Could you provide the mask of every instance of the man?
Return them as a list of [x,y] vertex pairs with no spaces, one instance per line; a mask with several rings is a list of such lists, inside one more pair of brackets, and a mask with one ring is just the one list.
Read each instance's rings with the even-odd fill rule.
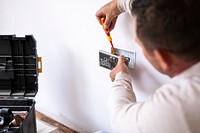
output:
[[115,132],[126,133],[200,133],[200,54],[200,7],[200,0],[117,0],[113,0],[98,10],[96,16],[99,21],[102,17],[106,18],[105,23],[105,28],[111,30],[114,28],[118,16],[123,12],[127,12],[136,17],[135,23],[136,25],[136,40],[141,47],[146,58],[158,71],[171,77],[171,82],[158,88],[151,98],[144,102],[137,102],[135,96],[132,86],[127,66],[125,64],[123,55],[119,57],[118,65],[110,72],[110,77],[113,82],[112,91],[109,104],[112,119],[111,123]]

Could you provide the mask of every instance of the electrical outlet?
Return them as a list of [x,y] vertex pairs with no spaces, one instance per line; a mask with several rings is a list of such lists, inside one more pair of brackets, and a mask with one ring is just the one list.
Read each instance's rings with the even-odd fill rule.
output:
[[[130,60],[128,64],[128,67],[132,69],[134,69],[136,61],[136,52],[132,52],[120,49],[116,48],[115,49],[117,57],[118,56],[123,55],[125,57],[129,58]],[[112,53],[112,48],[111,51]]]
[[99,53],[99,65],[102,67],[112,70],[117,64],[119,55],[124,55],[125,57],[125,62],[129,68],[133,69],[135,65],[135,53],[119,49],[115,49],[117,54],[116,55],[100,50]]

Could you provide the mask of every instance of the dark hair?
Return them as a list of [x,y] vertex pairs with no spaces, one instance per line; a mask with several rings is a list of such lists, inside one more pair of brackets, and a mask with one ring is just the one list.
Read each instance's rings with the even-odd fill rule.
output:
[[167,51],[177,55],[186,59],[200,59],[200,0],[134,0],[131,5],[132,10],[134,15],[136,15],[136,23],[137,21],[136,31],[137,35],[141,40],[144,44],[145,48],[149,51],[151,51],[154,49],[159,49]]

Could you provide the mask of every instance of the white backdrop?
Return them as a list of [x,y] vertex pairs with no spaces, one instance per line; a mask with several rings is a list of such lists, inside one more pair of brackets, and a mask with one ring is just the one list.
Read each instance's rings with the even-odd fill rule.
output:
[[[109,70],[99,67],[98,53],[100,49],[106,51],[110,51],[110,45],[107,41],[106,35],[97,21],[95,17],[96,11],[104,4],[108,2],[107,0],[75,0],[71,1],[67,0],[0,0],[0,34],[15,34],[19,37],[29,34],[33,34],[37,42],[38,55],[43,57],[43,73],[39,75],[39,91],[35,99],[36,101],[36,109],[58,121],[79,131],[85,133],[90,133],[99,130],[104,130],[112,132],[109,122],[109,114],[107,108],[107,101],[110,91],[111,82],[109,76]],[[140,48],[135,44],[134,39],[133,20],[128,14],[124,14],[119,17],[118,22],[115,28],[111,33],[115,47],[131,51],[137,51],[137,62],[136,69],[130,73],[134,78],[136,84],[135,89],[138,100],[144,100],[158,88],[163,83],[169,79],[161,75],[152,68],[149,63],[145,60]]]

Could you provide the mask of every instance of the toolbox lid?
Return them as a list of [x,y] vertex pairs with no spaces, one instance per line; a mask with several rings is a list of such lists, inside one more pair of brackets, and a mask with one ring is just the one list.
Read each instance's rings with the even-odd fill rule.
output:
[[16,97],[20,96],[29,97],[34,97],[38,91],[38,59],[36,46],[36,42],[33,36],[31,35],[27,35],[24,37],[17,37],[14,35],[0,35],[0,95],[1,97],[10,96]]

